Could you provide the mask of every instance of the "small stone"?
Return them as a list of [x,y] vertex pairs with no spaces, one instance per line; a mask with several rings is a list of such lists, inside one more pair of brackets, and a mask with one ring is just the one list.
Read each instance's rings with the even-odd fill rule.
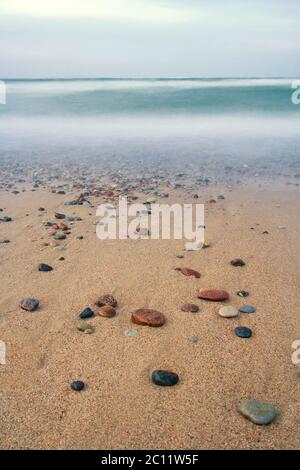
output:
[[39,263],[38,269],[39,271],[44,272],[49,272],[53,270],[54,269],[50,266],[46,264],[41,263],[40,265]]
[[133,323],[139,324],[140,325],[144,325],[152,327],[158,327],[163,326],[166,320],[165,316],[162,313],[152,309],[145,308],[141,308],[132,313],[131,319]]
[[79,316],[81,319],[85,319],[90,318],[94,316],[94,312],[89,308],[84,309],[82,312],[81,312]]
[[229,293],[223,290],[209,290],[201,289],[198,293],[198,298],[205,300],[214,301],[223,301],[228,299],[229,297]]
[[66,260],[65,259],[64,257],[61,257],[57,260],[62,261]]
[[188,338],[190,342],[195,343],[197,343],[199,338],[198,337],[198,336],[193,335]]
[[184,255],[180,254],[176,255],[176,258],[179,259],[183,259],[184,257]]
[[77,236],[76,238],[79,240],[83,240],[84,238],[84,236]]
[[71,383],[71,388],[75,391],[81,391],[83,390],[85,386],[84,382],[80,381],[75,381]]
[[250,338],[252,335],[252,330],[250,328],[246,327],[236,327],[234,331],[237,336],[241,338]]
[[10,243],[10,240],[6,239],[2,240],[0,240],[0,244],[6,244]]
[[238,311],[235,307],[231,306],[224,306],[220,308],[219,313],[220,316],[226,318],[232,318],[238,316]]
[[238,291],[237,294],[239,296],[244,298],[249,296],[249,292],[244,290],[240,290],[242,291]]
[[1,219],[0,220],[2,220],[4,222],[11,222],[12,220],[12,218],[8,216],[5,216]]
[[238,411],[244,416],[255,424],[260,425],[267,425],[271,423],[275,418],[277,414],[277,411],[274,405],[270,403],[258,401],[253,399],[251,400],[243,400],[239,403],[238,407]]
[[179,378],[177,374],[173,372],[169,371],[161,370],[155,370],[152,374],[152,382],[157,385],[162,386],[173,386],[177,384],[179,380]]
[[100,307],[105,307],[103,306],[109,305],[115,308],[116,306],[117,308],[117,302],[115,298],[110,294],[107,294],[102,296],[96,301],[96,305]]
[[235,258],[237,259],[233,259],[231,262],[231,265],[236,267],[240,267],[245,266],[246,263],[241,259],[239,258]]
[[200,273],[192,269],[188,268],[175,268],[176,271],[180,271],[183,275],[190,277],[200,278]]
[[130,337],[134,337],[138,336],[138,331],[136,330],[127,330],[124,332],[125,336]]
[[19,304],[22,309],[28,311],[34,311],[38,308],[39,304],[39,302],[37,299],[31,298],[25,298],[20,301],[20,304]]
[[242,305],[244,306],[240,307],[239,311],[242,313],[248,313],[246,314],[254,313],[256,312],[256,308],[254,306],[250,305]]
[[61,219],[65,219],[66,215],[65,217],[65,214],[59,213],[55,213],[55,218],[61,220]]
[[184,312],[186,312],[197,313],[199,311],[199,307],[197,305],[193,304],[184,304],[181,306],[181,310]]
[[55,239],[53,240],[62,240],[66,239],[66,234],[64,233],[59,233],[59,232],[55,234],[53,238]]
[[103,317],[110,318],[114,317],[116,315],[116,311],[115,308],[110,305],[106,305],[106,306],[100,308],[99,312],[98,310],[98,315]]
[[80,321],[77,325],[77,328],[78,330],[87,334],[91,334],[95,331],[93,326],[84,321]]

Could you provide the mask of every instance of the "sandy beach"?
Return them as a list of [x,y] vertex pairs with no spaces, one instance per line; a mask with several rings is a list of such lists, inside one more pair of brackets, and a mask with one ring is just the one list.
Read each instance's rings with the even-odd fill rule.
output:
[[[197,202],[205,204],[205,238],[211,243],[208,248],[186,253],[183,240],[99,240],[96,236],[96,206],[110,197],[87,197],[93,206],[64,206],[64,202],[78,196],[81,191],[74,188],[64,195],[52,192],[41,184],[32,192],[33,184],[27,182],[0,189],[0,218],[6,215],[12,218],[11,222],[0,222],[0,239],[9,239],[10,243],[0,245],[0,339],[6,343],[6,365],[0,365],[0,449],[294,449],[300,447],[299,368],[292,363],[292,342],[300,338],[299,297],[300,236],[299,229],[299,186],[295,184],[217,184],[199,188]],[[253,398],[273,403],[279,411],[275,421],[268,426],[256,426],[236,411],[240,400]],[[88,306],[96,312],[95,301],[103,294],[113,294],[118,302],[117,315],[113,318],[94,317],[88,320],[96,331],[90,335],[77,331],[78,315]],[[165,313],[167,323],[159,329],[131,323],[131,312],[144,306]],[[48,220],[56,223],[55,212],[81,217],[79,221],[69,224],[70,234],[55,246],[51,229],[42,223]],[[158,387],[150,381],[154,369],[167,369],[179,374],[179,383],[173,387]],[[206,301],[196,298],[199,288],[226,289],[231,298],[223,303]],[[221,318],[217,313],[223,304],[238,307],[248,303],[257,307],[254,314],[240,314],[235,318]],[[195,203],[189,191],[170,189],[168,202]],[[23,297],[37,298],[41,304],[35,312],[26,312],[18,306]],[[240,339],[233,333],[236,326],[249,326],[254,333],[250,339]],[[189,267],[201,273],[200,279],[186,277],[177,271],[176,267]],[[194,303],[200,307],[199,313],[182,312],[180,308],[183,303]],[[70,382],[81,379],[87,386],[79,394],[70,389]],[[53,266],[53,272],[38,272],[39,262]],[[235,268],[229,262],[234,258],[242,258],[247,265]],[[246,299],[239,297],[236,292],[245,289],[251,294]],[[136,330],[136,336],[126,336],[126,330]],[[138,202],[142,202],[148,197],[138,194]],[[190,336],[198,336],[198,342],[190,342]],[[216,199],[222,193],[224,200]],[[214,197],[217,203],[208,203]]]

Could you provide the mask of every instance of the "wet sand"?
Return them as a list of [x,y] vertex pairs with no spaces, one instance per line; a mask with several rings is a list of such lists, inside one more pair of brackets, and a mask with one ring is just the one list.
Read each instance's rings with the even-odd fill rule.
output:
[[[276,188],[270,185],[236,186],[231,190],[224,186],[200,188],[198,201],[183,193],[170,192],[169,202],[206,202],[221,193],[226,199],[206,205],[205,236],[211,243],[211,247],[195,252],[183,252],[184,241],[143,240],[99,241],[95,233],[95,209],[87,206],[66,207],[62,203],[78,195],[78,191],[64,196],[40,188],[15,195],[10,192],[0,191],[0,207],[6,209],[0,215],[10,215],[14,221],[0,224],[0,239],[10,239],[11,243],[0,246],[0,339],[7,344],[6,365],[0,365],[0,449],[295,449],[300,447],[300,385],[299,368],[292,364],[292,341],[300,339],[299,294],[300,239],[299,226],[299,187],[282,185]],[[86,307],[95,308],[96,297],[111,292],[118,300],[117,316],[111,319],[96,316],[88,321],[95,327],[95,334],[87,335],[76,330],[79,313]],[[270,426],[256,426],[237,412],[238,401],[245,398],[257,398],[277,405],[279,415]],[[258,308],[255,314],[242,314],[232,320],[218,316],[219,304],[197,299],[196,293],[199,288],[226,289],[230,294],[229,304],[238,307],[246,303]],[[80,216],[82,220],[71,225],[71,235],[59,244],[67,246],[65,252],[42,244],[53,240],[41,221],[54,220],[54,212]],[[147,305],[166,314],[167,322],[161,329],[131,324],[131,311]],[[158,368],[178,372],[180,383],[174,387],[158,387],[151,383],[151,372]],[[36,297],[41,303],[36,312],[25,312],[17,306],[21,297]],[[239,339],[233,331],[236,326],[250,326],[254,336],[248,340]],[[201,279],[189,279],[174,269],[186,266],[201,272]],[[180,305],[188,302],[198,304],[201,310],[196,314],[181,312]],[[70,390],[72,380],[83,380],[87,388],[79,394]],[[237,257],[244,259],[247,265],[239,269],[230,265],[230,260]],[[37,270],[38,263],[48,263],[55,269],[43,274]],[[240,289],[249,290],[250,296],[244,300],[235,294]],[[138,337],[128,337],[123,334],[128,329],[138,330]],[[196,334],[200,339],[194,344],[187,339]],[[180,253],[184,255],[183,260],[175,257]],[[44,207],[47,211],[39,212],[38,207]],[[66,261],[57,261],[61,255]]]

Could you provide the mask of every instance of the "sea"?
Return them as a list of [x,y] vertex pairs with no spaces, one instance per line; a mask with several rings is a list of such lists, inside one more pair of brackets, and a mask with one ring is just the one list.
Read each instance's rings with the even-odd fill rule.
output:
[[275,160],[300,162],[300,105],[293,103],[297,85],[295,78],[184,78],[130,79],[126,78],[66,79],[10,79],[2,80],[2,89],[6,89],[5,103],[0,104],[0,160],[9,158],[60,159],[125,159],[139,160],[146,159],[172,162],[173,158],[183,162],[189,159],[207,161],[212,158],[223,162],[227,160]]

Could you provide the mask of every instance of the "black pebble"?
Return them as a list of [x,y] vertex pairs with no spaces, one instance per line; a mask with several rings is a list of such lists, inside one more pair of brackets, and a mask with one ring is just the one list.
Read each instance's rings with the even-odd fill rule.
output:
[[152,374],[152,380],[154,384],[161,386],[173,386],[177,384],[179,380],[179,378],[177,374],[173,372],[161,370],[154,370]]
[[237,294],[239,296],[245,298],[243,297],[247,297],[249,296],[249,292],[244,290],[240,290],[242,291],[238,291]]
[[48,272],[53,270],[54,269],[50,266],[46,264],[42,264],[44,263],[40,264],[38,268],[40,270],[38,271],[44,272]]
[[234,331],[237,336],[243,338],[250,338],[252,335],[252,330],[250,328],[246,327],[236,327]]
[[71,383],[71,388],[75,391],[81,391],[83,390],[85,386],[84,382],[80,381],[75,381]]
[[236,267],[239,266],[245,266],[245,262],[241,259],[237,258],[238,259],[235,259],[231,261],[231,265]]
[[83,310],[79,316],[81,319],[85,319],[90,318],[94,316],[94,312],[89,308],[85,308],[87,309]]

